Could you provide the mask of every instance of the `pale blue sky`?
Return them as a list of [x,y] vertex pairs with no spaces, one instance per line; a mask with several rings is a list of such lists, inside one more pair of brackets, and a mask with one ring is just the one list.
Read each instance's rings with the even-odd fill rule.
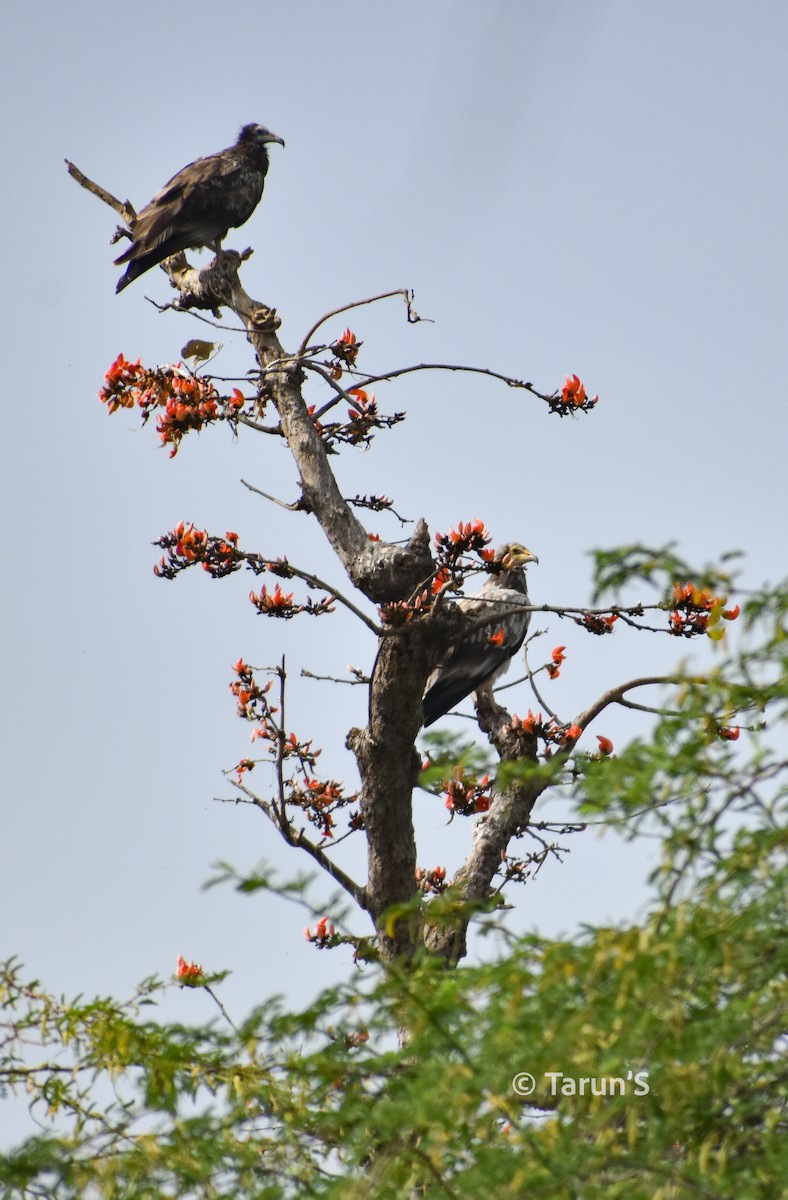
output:
[[[7,20],[2,69],[5,388],[3,649],[4,815],[0,955],[16,953],[55,990],[126,993],[145,974],[170,972],[178,953],[233,972],[222,995],[236,1014],[281,987],[304,995],[348,966],[348,955],[318,955],[301,939],[305,915],[267,899],[199,889],[218,858],[248,869],[265,857],[287,876],[305,867],[252,810],[213,803],[231,792],[219,773],[249,751],[248,728],[236,720],[227,687],[236,658],[262,664],[289,655],[292,725],[322,744],[325,772],[353,779],[343,735],[364,717],[362,691],[299,682],[299,668],[337,672],[372,662],[370,635],[343,619],[277,624],[257,618],[245,598],[250,579],[156,581],[152,541],[183,517],[215,530],[237,529],[246,547],[289,557],[341,583],[318,530],[245,492],[240,477],[289,500],[297,494],[287,454],[268,440],[216,432],[187,440],[174,462],[131,414],[108,418],[95,399],[105,369],[120,351],[149,363],[175,361],[187,338],[206,332],[187,316],[159,315],[144,297],[166,301],[172,293],[157,270],[115,297],[111,213],[66,178],[64,156],[138,208],[182,165],[231,143],[241,123],[258,120],[278,132],[262,207],[229,244],[256,248],[244,276],[248,291],[280,309],[284,345],[294,347],[314,319],[336,305],[392,288],[412,287],[425,324],[408,327],[396,302],[352,316],[370,370],[428,360],[487,365],[552,389],[575,370],[602,399],[592,418],[561,422],[532,401],[476,378],[429,375],[377,391],[385,409],[408,409],[409,423],[338,465],[344,491],[384,491],[407,516],[425,515],[434,531],[480,515],[499,542],[517,536],[541,557],[529,576],[533,598],[556,604],[588,601],[590,546],[677,540],[688,559],[706,560],[733,546],[745,550],[749,585],[784,573],[786,405],[786,154],[788,10],[783,3],[466,3],[243,3],[139,4],[16,5]],[[515,926],[558,932],[588,921],[629,918],[641,902],[647,850],[588,835],[516,898]],[[568,662],[549,694],[569,718],[612,682],[667,668],[685,646],[633,634],[595,640],[552,620],[543,647],[566,643]],[[472,828],[417,798],[423,865],[456,868]],[[218,371],[242,373],[252,364],[242,339],[227,333]],[[612,713],[598,730],[623,743],[638,724]],[[207,1016],[207,997],[177,993],[173,1013]],[[396,525],[379,517],[369,527],[396,538]]]

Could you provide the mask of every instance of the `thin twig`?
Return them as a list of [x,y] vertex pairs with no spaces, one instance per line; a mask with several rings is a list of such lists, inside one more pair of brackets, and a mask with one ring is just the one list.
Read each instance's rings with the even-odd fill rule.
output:
[[623,707],[638,711],[660,716],[677,717],[684,716],[676,710],[664,709],[641,704],[621,698],[619,698],[616,702]]
[[315,363],[303,361],[301,365],[305,368],[321,376],[337,394],[336,398],[327,402],[312,414],[314,419],[318,420],[338,404],[340,400],[344,400],[355,409],[358,410],[358,401],[332,377],[327,370]]
[[211,997],[218,1007],[222,1015],[236,1034],[240,1036],[238,1029],[230,1017],[227,1011],[222,1003],[208,984],[203,984],[202,987]]
[[[233,327],[205,317],[193,309],[180,308],[176,303],[169,302],[162,304],[147,296],[146,300],[154,306],[161,313],[169,311],[189,315],[213,328],[246,335],[247,329],[240,327]],[[217,376],[205,376],[210,379],[221,378]]]
[[469,373],[483,375],[500,381],[513,388],[525,390],[546,402],[556,397],[544,394],[535,389],[531,383],[504,374],[487,368],[482,368],[466,365],[442,363],[421,363],[375,375],[370,375],[363,372],[355,372],[363,383],[370,384],[394,379],[403,375],[416,372],[433,370]]
[[310,329],[304,338],[295,358],[302,360],[310,341],[319,328],[328,320],[340,314],[350,310],[396,296],[404,296],[410,314],[410,294],[408,289],[397,289],[345,305],[332,310],[320,318]]
[[[379,637],[388,632],[379,626],[351,601],[336,589],[312,573],[301,570],[293,566],[286,560],[280,562],[270,560],[263,560],[274,569],[273,573],[277,574],[276,569],[282,567],[289,574],[304,581],[308,585],[325,591],[335,600],[342,604],[365,624],[375,636]],[[255,555],[250,555],[249,558],[260,559]]]
[[332,676],[315,674],[307,669],[302,668],[300,673],[302,677],[309,678],[318,681],[324,681],[352,686],[367,685],[371,682],[371,678],[366,676],[350,679],[346,679]]
[[532,671],[528,662],[527,649],[524,645],[523,650],[524,659],[528,675],[528,680],[535,696],[537,700],[542,707],[555,722],[560,725],[564,724],[543,698],[538,690],[534,681],[534,672]]
[[303,498],[293,503],[289,503],[279,499],[252,485],[242,478],[240,482],[250,491],[290,511],[307,511]]
[[287,844],[295,848],[302,849],[307,853],[325,870],[327,874],[347,892],[361,908],[367,911],[367,901],[366,890],[362,887],[329,858],[326,853],[307,838],[302,830],[295,834],[288,828],[282,829],[272,814],[271,806],[245,785],[235,780],[230,780],[231,785],[246,795],[251,803],[265,812],[279,830]]
[[286,803],[284,773],[284,761],[286,730],[285,717],[285,658],[283,654],[280,667],[276,670],[280,683],[280,698],[279,713],[280,717],[277,727],[276,762],[276,774],[279,799],[279,808],[278,813],[280,825],[280,831],[288,840],[288,821],[286,811]]
[[[567,607],[545,604],[537,605],[520,603],[499,598],[487,598],[483,596],[476,595],[468,597],[481,604],[489,603],[499,608],[509,608],[509,615],[542,612],[555,614],[562,618],[569,618],[582,626],[582,620],[578,621],[577,617],[600,615],[616,616],[636,629],[671,634],[670,627],[655,627],[638,624],[633,618],[649,610],[665,611],[661,604],[637,604],[624,609],[617,605],[600,608]],[[489,616],[482,616],[467,626],[467,634],[471,633],[501,619],[500,612]]]

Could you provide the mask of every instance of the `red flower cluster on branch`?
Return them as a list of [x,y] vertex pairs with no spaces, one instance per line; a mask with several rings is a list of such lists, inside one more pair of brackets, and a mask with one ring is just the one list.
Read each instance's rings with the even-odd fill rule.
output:
[[585,387],[577,375],[565,375],[565,383],[560,393],[556,393],[547,399],[551,411],[561,416],[590,411],[595,407],[599,399],[597,393],[589,399]]
[[465,776],[459,768],[454,778],[445,782],[444,787],[446,796],[445,805],[448,810],[454,814],[462,816],[469,816],[488,811],[493,783],[487,775],[478,780],[473,776]]
[[141,407],[143,424],[157,411],[157,431],[163,445],[171,445],[170,457],[175,455],[185,434],[193,430],[199,431],[207,424],[222,420],[235,423],[247,400],[236,387],[228,398],[221,396],[211,380],[194,374],[180,364],[149,369],[142,366],[139,359],[134,364],[120,355],[106,372],[104,385],[98,394],[101,402],[107,404],[110,414],[121,408]]
[[260,613],[271,615],[285,619],[289,619],[302,609],[293,600],[294,593],[284,593],[277,582],[272,593],[268,593],[265,585],[258,594],[251,590],[249,597],[250,601]]
[[[367,393],[363,388],[355,387],[346,392],[352,403],[348,408],[348,421],[324,423],[315,418],[315,426],[327,449],[332,453],[334,445],[343,444],[368,446],[372,440],[375,430],[391,428],[405,420],[406,412],[397,412],[392,415],[382,415],[379,411],[374,393]],[[309,409],[310,413],[314,413],[314,406]]]
[[541,712],[536,716],[529,708],[526,717],[521,718],[514,713],[509,729],[516,735],[523,737],[534,736],[543,740],[546,744],[545,756],[549,757],[552,752],[549,746],[553,745],[560,749],[566,746],[570,742],[575,742],[581,735],[583,731],[579,725],[575,724],[565,725],[552,718],[544,719]]
[[382,624],[394,627],[400,627],[411,623],[414,619],[427,613],[431,609],[432,594],[426,589],[411,601],[393,601],[379,606],[380,619]]
[[435,539],[439,561],[447,567],[452,567],[463,555],[474,552],[481,554],[488,545],[491,539],[489,532],[483,522],[478,518],[468,522],[459,523],[457,529],[451,528],[447,534],[437,533]]
[[[320,750],[314,749],[311,740],[303,741],[293,732],[285,733],[277,719],[280,709],[270,703],[268,696],[274,680],[270,678],[263,687],[257,684],[253,668],[240,659],[233,665],[236,678],[228,687],[236,698],[238,715],[256,725],[251,735],[252,741],[266,743],[268,759],[289,766],[284,803],[302,810],[309,821],[319,829],[323,837],[333,837],[335,824],[334,813],[358,802],[358,791],[346,796],[343,783],[335,780],[321,780],[314,775]],[[238,783],[256,765],[252,759],[242,759],[235,768]],[[357,827],[351,817],[351,828]]]
[[221,578],[240,569],[247,556],[237,549],[238,534],[228,530],[223,537],[210,535],[204,530],[199,530],[192,524],[181,521],[174,529],[154,543],[166,552],[154,568],[154,573],[161,578],[172,579],[182,571],[198,563],[214,578]]
[[332,377],[337,380],[342,377],[343,367],[351,367],[355,366],[358,354],[363,342],[359,341],[355,333],[348,327],[338,339],[329,347],[333,355],[333,360],[330,365]]
[[[269,719],[277,710],[270,707],[266,698],[274,681],[270,679],[263,687],[258,686],[254,676],[253,668],[240,659],[234,665],[234,670],[238,678],[229,685],[231,693],[236,697],[238,715],[245,719],[257,722]],[[245,766],[245,770],[251,770],[253,764]],[[241,762],[248,763],[249,759]]]
[[188,985],[201,984],[204,980],[204,971],[203,966],[184,959],[180,954],[177,959],[176,978],[181,982]]
[[[257,575],[267,571],[284,578],[292,578],[295,573],[285,560],[268,560],[260,555],[238,550],[238,533],[227,531],[223,537],[214,536],[182,521],[175,528],[154,543],[166,552],[154,568],[154,573],[161,578],[173,579],[182,571],[196,564],[200,565],[214,578],[221,578],[238,570],[245,565]],[[261,614],[287,619],[302,613],[317,616],[334,612],[334,597],[324,595],[319,601],[308,597],[304,603],[294,602],[293,593],[285,593],[278,584],[270,594],[264,585],[259,594],[251,590],[249,598]]]
[[334,780],[323,781],[313,777],[305,776],[305,787],[293,787],[288,797],[288,802],[302,809],[309,821],[319,829],[323,837],[333,837],[335,824],[334,815],[337,811],[358,801],[358,791],[346,796],[344,792],[344,784]]
[[494,550],[489,547],[491,536],[483,521],[477,518],[467,522],[460,522],[456,528],[452,528],[446,533],[435,534],[436,556],[439,565],[431,582],[429,592],[433,596],[445,591],[459,591],[469,571],[476,569],[476,565],[467,559],[467,555],[476,554],[486,565],[494,560]]
[[738,604],[729,610],[724,608],[725,598],[716,596],[709,592],[698,588],[690,582],[683,584],[677,582],[674,586],[672,601],[672,611],[669,620],[670,633],[676,636],[691,637],[707,633],[714,638],[722,636],[721,631],[716,632],[715,628],[721,619],[728,621],[734,620],[741,614]]
[[416,883],[420,891],[424,894],[434,893],[435,894],[440,894],[446,891],[448,885],[446,881],[446,870],[444,866],[439,866],[431,870],[427,870],[417,867],[415,874]]
[[308,925],[304,929],[304,936],[307,940],[316,945],[318,949],[328,948],[333,945],[337,944],[337,937],[335,927],[325,915],[317,921],[313,930]]
[[560,673],[560,667],[565,660],[566,656],[564,652],[566,647],[562,645],[553,649],[551,657],[553,662],[547,664],[546,669],[550,679],[554,679],[558,677]]
[[601,635],[613,633],[613,627],[618,618],[618,614],[613,613],[608,616],[604,617],[594,614],[586,614],[580,619],[576,619],[576,623],[582,626],[589,632],[596,635]]

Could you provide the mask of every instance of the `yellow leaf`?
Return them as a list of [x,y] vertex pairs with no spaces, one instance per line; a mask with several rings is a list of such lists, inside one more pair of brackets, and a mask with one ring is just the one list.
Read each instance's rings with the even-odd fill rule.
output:
[[216,344],[201,339],[193,338],[181,350],[181,356],[184,358],[193,358],[196,360],[206,360],[216,351]]

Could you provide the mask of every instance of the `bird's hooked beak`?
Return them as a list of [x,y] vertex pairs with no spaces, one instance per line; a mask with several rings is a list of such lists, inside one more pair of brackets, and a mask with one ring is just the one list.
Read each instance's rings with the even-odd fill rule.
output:
[[504,567],[508,569],[522,568],[529,563],[539,563],[538,557],[524,546],[520,544],[513,544],[502,560]]
[[261,140],[265,143],[277,143],[284,147],[285,147],[285,143],[282,138],[270,131],[266,131]]

